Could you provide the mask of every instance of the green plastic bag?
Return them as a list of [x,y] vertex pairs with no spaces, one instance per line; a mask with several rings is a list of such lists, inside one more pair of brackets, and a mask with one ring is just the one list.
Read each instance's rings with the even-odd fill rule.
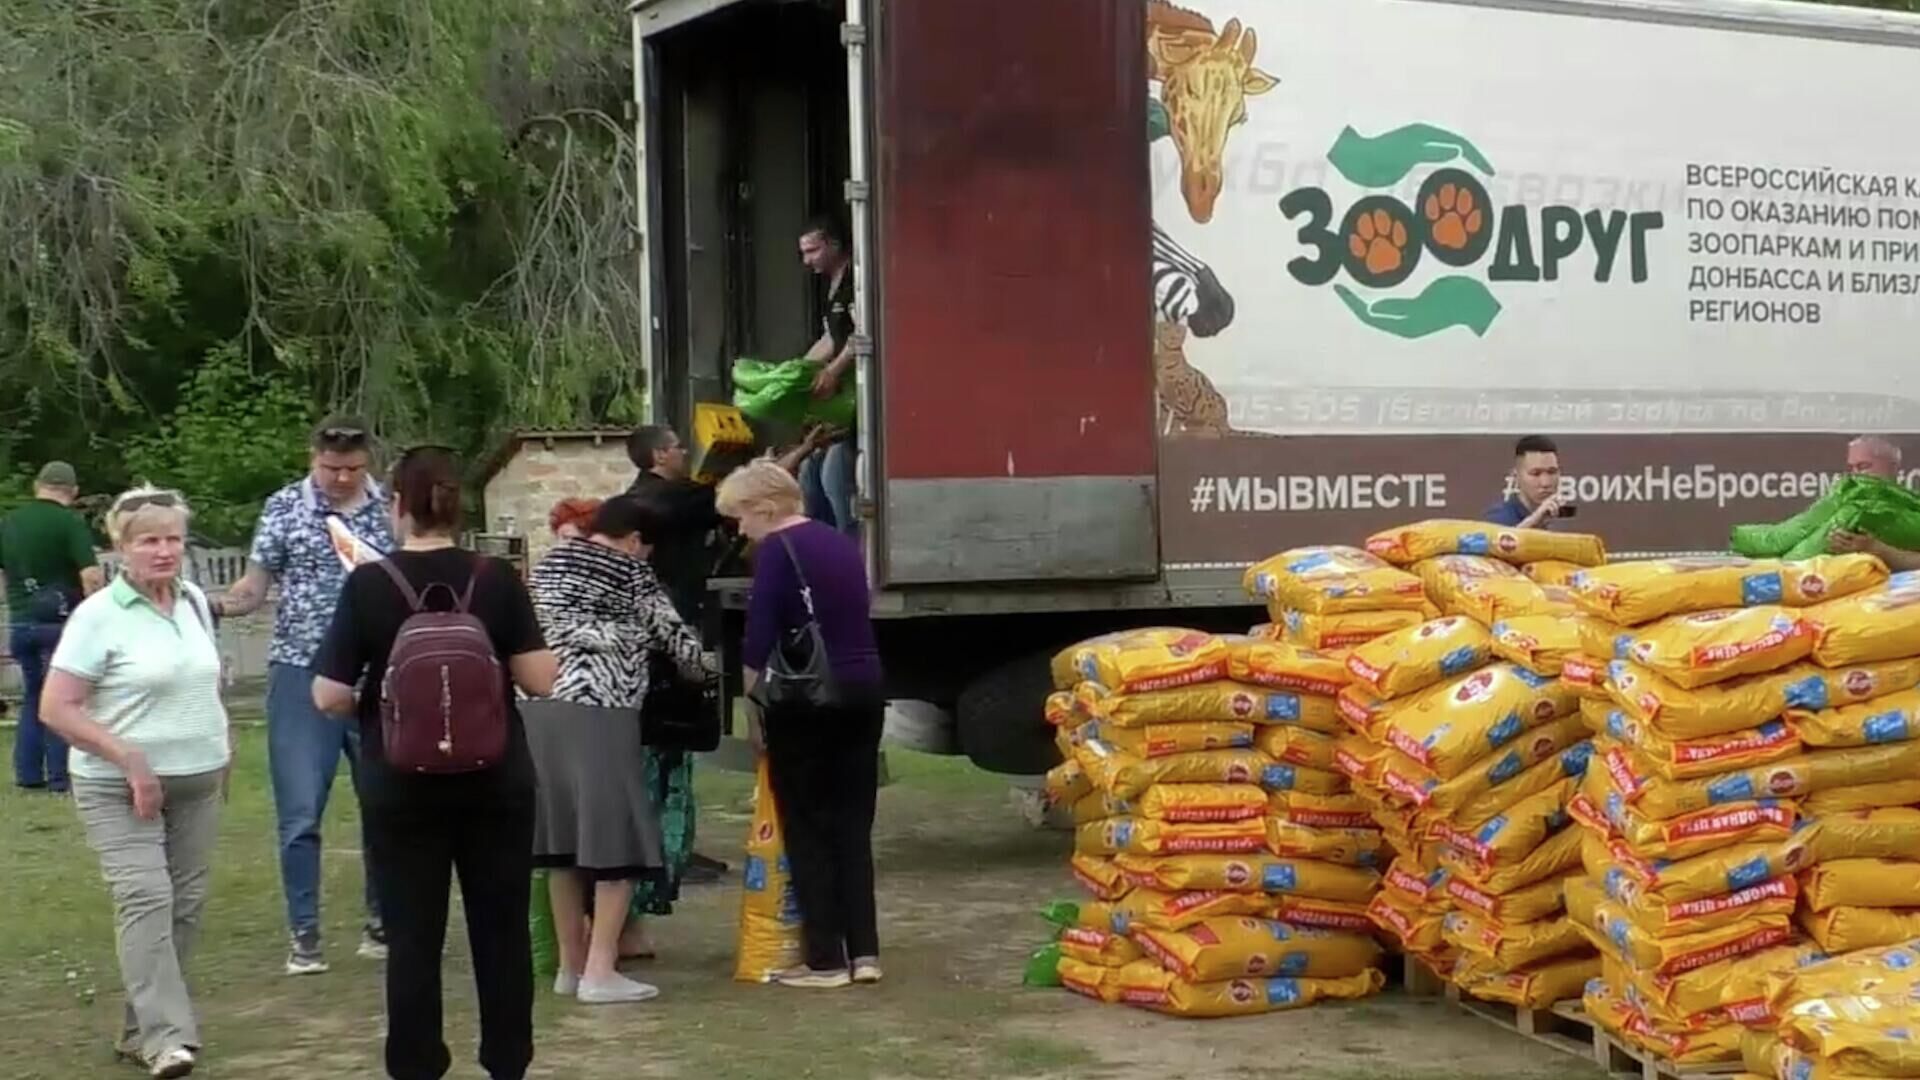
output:
[[551,981],[556,975],[559,967],[557,935],[553,919],[548,881],[548,870],[539,870],[534,872],[529,914],[529,927],[531,932],[533,969],[537,982]]
[[741,357],[733,365],[734,405],[752,420],[797,428],[821,422],[842,429],[852,429],[856,416],[855,388],[852,378],[842,379],[838,391],[827,400],[816,400],[812,394],[812,385],[820,366],[800,358],[771,362]]
[[1024,986],[1039,988],[1056,988],[1062,985],[1058,970],[1062,952],[1060,944],[1056,941],[1034,951],[1026,962],[1022,981]]
[[1836,530],[1863,533],[1901,550],[1920,550],[1920,496],[1894,482],[1871,476],[1846,476],[1827,495],[1800,514],[1775,525],[1756,524],[1735,526],[1730,543],[1734,552],[1747,557],[1801,559],[1827,553],[1830,534]]

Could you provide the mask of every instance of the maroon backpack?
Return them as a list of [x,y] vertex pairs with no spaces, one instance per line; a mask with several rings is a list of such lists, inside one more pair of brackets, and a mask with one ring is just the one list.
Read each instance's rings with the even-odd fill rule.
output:
[[501,762],[508,747],[508,703],[502,666],[486,627],[470,611],[475,585],[487,563],[476,558],[474,574],[450,611],[429,611],[424,601],[437,587],[452,595],[452,587],[436,582],[421,593],[415,590],[391,559],[378,562],[392,579],[413,612],[399,627],[381,686],[381,714],[385,760],[394,769],[433,774],[473,772]]

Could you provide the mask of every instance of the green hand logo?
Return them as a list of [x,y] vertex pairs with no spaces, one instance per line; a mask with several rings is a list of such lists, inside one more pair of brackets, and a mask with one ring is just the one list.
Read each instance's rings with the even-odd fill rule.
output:
[[1495,175],[1494,168],[1469,140],[1445,129],[1424,123],[1416,123],[1373,137],[1362,136],[1350,126],[1344,129],[1327,155],[1329,161],[1349,181],[1363,188],[1387,188],[1397,184],[1422,164],[1446,164],[1462,159],[1487,176]]
[[1386,297],[1369,303],[1343,284],[1334,286],[1335,292],[1355,316],[1372,328],[1410,340],[1420,338],[1458,326],[1469,328],[1476,336],[1484,336],[1502,309],[1486,285],[1474,278],[1455,275],[1434,280],[1416,297]]

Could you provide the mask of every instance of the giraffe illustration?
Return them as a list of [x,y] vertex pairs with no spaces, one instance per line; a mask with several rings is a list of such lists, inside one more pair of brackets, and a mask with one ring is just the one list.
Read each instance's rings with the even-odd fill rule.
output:
[[1148,0],[1147,41],[1150,80],[1160,83],[1160,99],[1182,166],[1181,188],[1188,210],[1197,223],[1209,223],[1222,188],[1225,149],[1232,128],[1246,119],[1246,98],[1268,93],[1279,81],[1252,66],[1258,49],[1257,34],[1234,17],[1217,33],[1207,17],[1161,0]]

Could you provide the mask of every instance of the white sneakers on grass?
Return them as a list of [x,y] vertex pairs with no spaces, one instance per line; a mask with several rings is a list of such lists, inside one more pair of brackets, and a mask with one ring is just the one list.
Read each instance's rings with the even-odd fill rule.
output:
[[592,1005],[634,1003],[649,1001],[659,996],[660,990],[653,985],[630,979],[617,973],[605,979],[588,979],[562,969],[555,977],[554,992],[560,996],[575,997],[580,1003]]

